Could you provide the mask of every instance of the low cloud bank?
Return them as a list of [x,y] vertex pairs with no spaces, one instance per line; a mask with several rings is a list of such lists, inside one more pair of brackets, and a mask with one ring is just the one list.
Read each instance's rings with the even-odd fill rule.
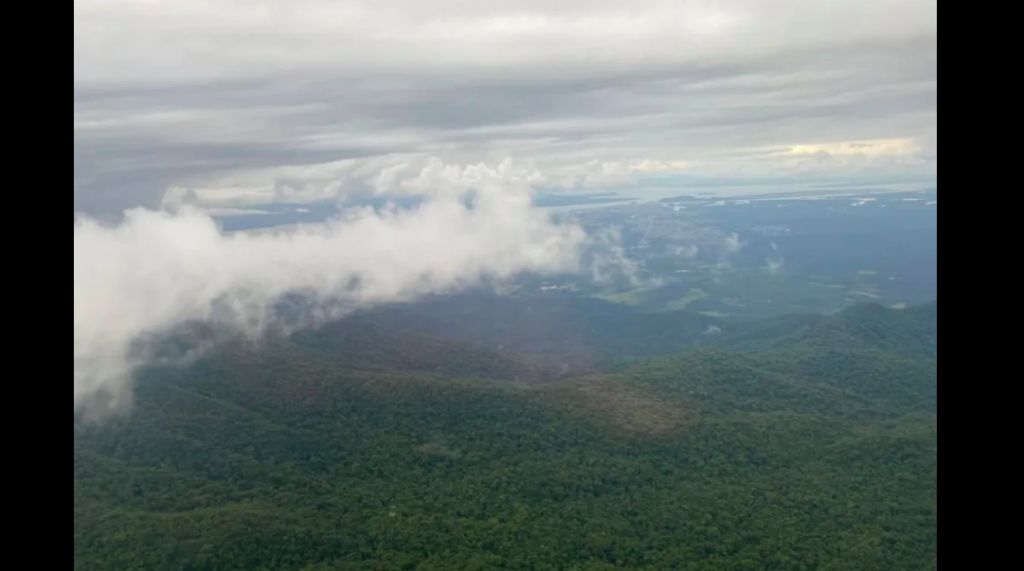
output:
[[213,321],[257,334],[275,321],[273,306],[283,295],[299,293],[348,311],[511,278],[522,272],[555,273],[580,271],[581,255],[589,240],[579,225],[554,221],[548,213],[534,207],[529,189],[485,186],[469,192],[446,192],[412,210],[353,209],[325,224],[261,233],[224,233],[208,214],[187,205],[174,213],[139,209],[130,211],[118,225],[105,225],[91,218],[76,216],[74,234],[74,389],[76,413],[89,407],[116,408],[130,402],[132,372],[148,361],[131,349],[135,342],[192,321]]

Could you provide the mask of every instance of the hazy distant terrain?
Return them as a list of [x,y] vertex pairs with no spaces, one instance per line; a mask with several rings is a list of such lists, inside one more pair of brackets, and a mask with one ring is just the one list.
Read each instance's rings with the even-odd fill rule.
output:
[[[574,197],[541,195],[537,204],[550,207],[561,206],[559,215],[576,219],[593,235],[611,232],[622,241],[622,257],[633,265],[625,272],[618,266],[602,276],[584,275],[521,279],[509,293],[527,299],[553,292],[597,298],[647,311],[686,309],[714,317],[747,319],[782,315],[793,312],[831,312],[859,303],[872,301],[890,306],[919,304],[938,297],[938,218],[937,191],[887,192],[820,191],[816,192],[769,194],[725,198],[714,195],[685,195],[653,201],[621,202],[626,196],[597,194]],[[324,219],[337,213],[334,205],[280,207],[280,211],[221,219],[226,228],[233,229]],[[353,205],[384,207],[386,199]],[[408,198],[397,206],[411,209],[418,203]]]
[[682,197],[651,203],[616,206],[577,213],[589,229],[619,228],[626,244],[625,254],[637,264],[635,275],[621,278],[602,288],[583,282],[548,284],[584,291],[610,301],[650,310],[685,309],[721,317],[765,317],[793,312],[830,312],[864,301],[900,306],[925,302],[937,296],[938,223],[937,192],[757,197],[731,199]]

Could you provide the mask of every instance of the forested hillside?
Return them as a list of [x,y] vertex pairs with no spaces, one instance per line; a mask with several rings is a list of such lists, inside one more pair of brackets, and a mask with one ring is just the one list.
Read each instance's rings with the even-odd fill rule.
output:
[[[495,332],[499,319],[461,326],[366,316],[259,346],[228,345],[187,368],[150,369],[139,376],[135,406],[123,416],[100,425],[75,421],[75,570],[148,570],[459,571],[510,570],[892,571],[937,569],[937,304],[900,311],[865,304],[833,316],[795,316],[749,324],[727,324],[710,337],[707,318],[680,313],[656,315],[641,336],[640,316],[599,328],[582,313],[548,313],[541,318],[565,334],[565,346],[531,342],[521,326]],[[618,335],[617,369],[582,359],[613,346]]]

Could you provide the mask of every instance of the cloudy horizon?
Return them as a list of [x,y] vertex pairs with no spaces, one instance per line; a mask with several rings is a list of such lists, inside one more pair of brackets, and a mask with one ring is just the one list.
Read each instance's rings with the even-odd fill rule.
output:
[[542,2],[368,0],[259,0],[243,3],[232,0],[84,0],[75,3],[74,211],[96,214],[140,206],[155,208],[182,193],[211,208],[328,200],[351,195],[421,192],[432,175],[482,168],[495,169],[511,158],[511,177],[545,190],[630,189],[651,176],[672,187],[675,175],[693,185],[704,179],[775,180],[781,185],[833,181],[933,185],[937,178],[937,3],[933,0],[720,0],[640,0],[627,6],[606,0]]
[[[220,319],[241,327],[265,323],[275,299],[297,290],[362,308],[532,272],[582,271],[598,277],[636,270],[611,232],[595,236],[537,206],[537,194],[607,191],[643,196],[702,186],[804,190],[810,187],[928,186],[937,184],[937,3],[933,0],[637,0],[627,6],[611,0],[521,0],[513,5],[495,0],[177,0],[75,0],[74,9],[75,408],[103,393],[115,403],[130,399],[130,378],[139,365],[129,349],[136,340],[196,319]],[[283,233],[227,233],[215,217],[277,211],[291,204],[292,221],[318,221]],[[360,209],[340,215],[312,206],[384,196],[426,198],[403,210]],[[596,244],[600,253],[589,268],[581,267],[582,252]],[[767,260],[769,271],[781,272],[781,261]],[[733,236],[724,253],[743,245]]]

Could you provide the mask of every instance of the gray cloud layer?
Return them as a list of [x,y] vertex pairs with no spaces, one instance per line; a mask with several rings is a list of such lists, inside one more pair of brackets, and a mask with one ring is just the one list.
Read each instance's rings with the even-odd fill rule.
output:
[[[278,180],[266,167],[322,164],[350,158],[385,166],[438,156],[450,163],[498,162],[508,155],[532,162],[548,181],[579,180],[580,172],[647,171],[620,165],[687,163],[691,172],[717,176],[880,173],[926,180],[935,176],[937,87],[937,8],[935,0],[761,0],[587,1],[543,2],[364,0],[341,2],[322,0],[190,0],[156,3],[139,0],[84,0],[75,4],[75,209],[96,211],[140,204],[156,206],[169,185],[204,187],[251,169],[264,169],[265,184]],[[856,153],[833,152],[838,143],[860,141],[876,145]]]

